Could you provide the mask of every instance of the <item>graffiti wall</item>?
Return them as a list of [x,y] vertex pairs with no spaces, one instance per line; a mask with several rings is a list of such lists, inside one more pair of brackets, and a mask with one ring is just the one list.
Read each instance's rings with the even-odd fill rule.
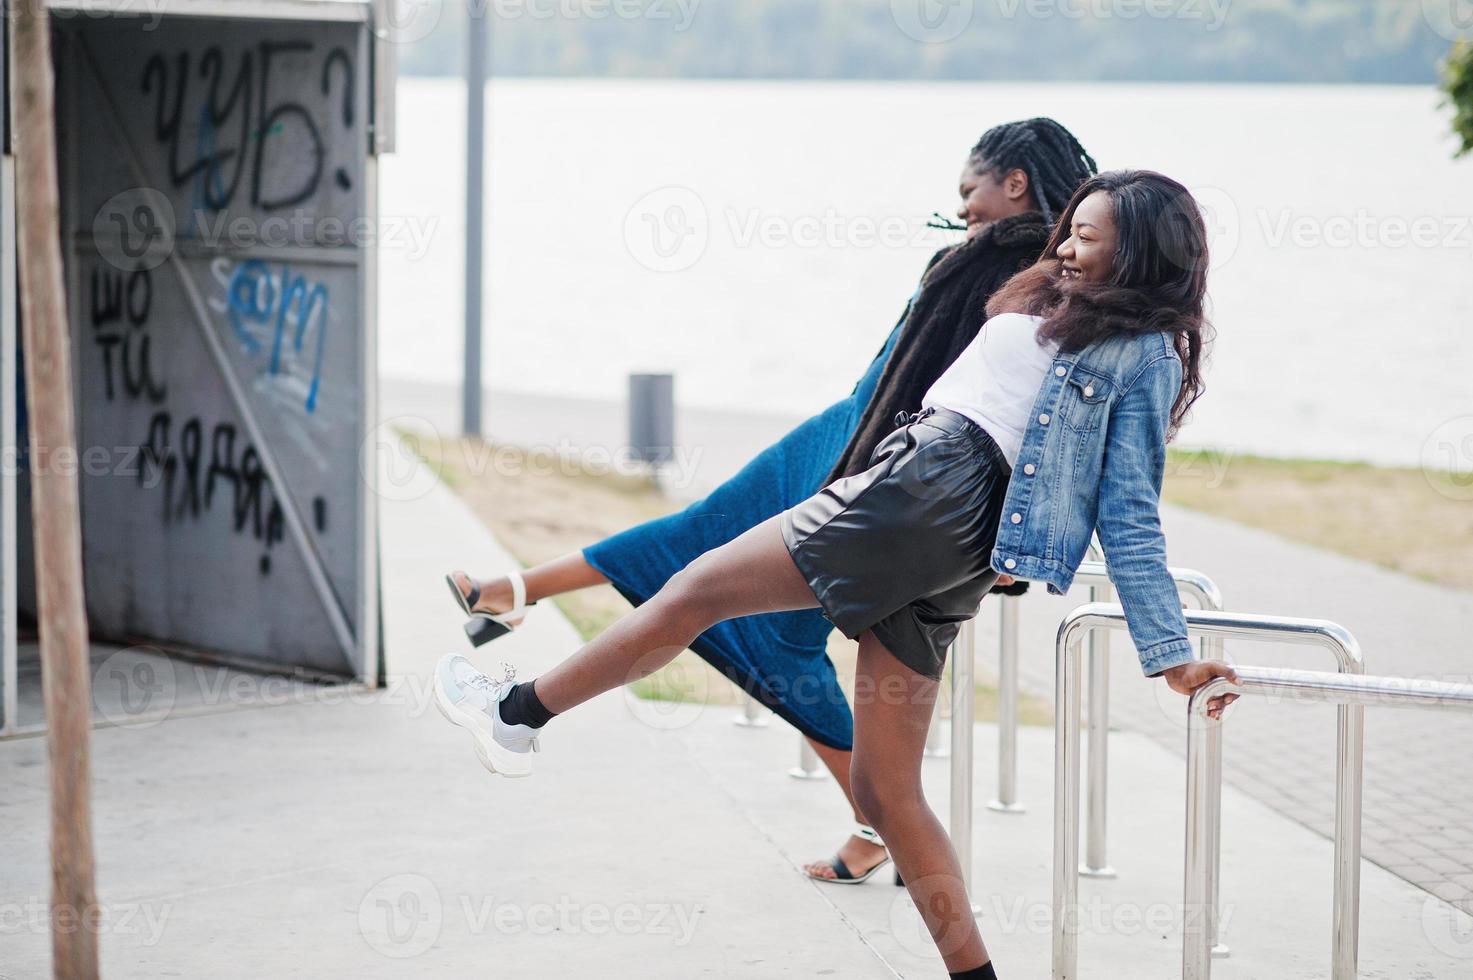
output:
[[94,634],[163,640],[242,657],[351,675],[361,607],[362,515],[368,503],[358,461],[365,428],[365,250],[372,245],[365,194],[369,107],[363,24],[78,17],[57,22],[59,149],[76,378],[87,602]]

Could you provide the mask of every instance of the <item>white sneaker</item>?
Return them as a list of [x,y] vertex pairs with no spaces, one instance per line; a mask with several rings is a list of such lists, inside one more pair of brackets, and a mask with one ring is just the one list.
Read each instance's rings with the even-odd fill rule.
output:
[[487,770],[510,777],[528,776],[531,770],[531,752],[540,751],[538,740],[539,729],[525,725],[509,725],[500,716],[499,705],[513,687],[515,668],[507,664],[502,664],[505,675],[501,681],[495,681],[474,667],[468,659],[459,654],[447,654],[437,664],[434,679],[435,704],[449,721],[470,731],[475,740],[477,755]]

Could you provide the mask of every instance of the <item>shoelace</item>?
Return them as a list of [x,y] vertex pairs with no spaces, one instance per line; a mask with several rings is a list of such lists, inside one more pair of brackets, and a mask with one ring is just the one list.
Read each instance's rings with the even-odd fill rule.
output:
[[467,678],[466,683],[470,686],[489,694],[495,694],[498,689],[514,681],[516,674],[515,666],[507,662],[502,662],[503,677],[501,681],[494,681],[488,676],[478,672]]

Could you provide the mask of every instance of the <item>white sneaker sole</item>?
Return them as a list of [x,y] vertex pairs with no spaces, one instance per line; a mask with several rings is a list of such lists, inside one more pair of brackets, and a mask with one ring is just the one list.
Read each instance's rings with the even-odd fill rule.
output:
[[529,753],[515,753],[498,744],[493,737],[475,724],[467,710],[459,708],[449,703],[437,679],[434,684],[434,701],[441,714],[450,722],[465,729],[473,736],[477,755],[481,763],[489,772],[511,778],[521,778],[531,775]]

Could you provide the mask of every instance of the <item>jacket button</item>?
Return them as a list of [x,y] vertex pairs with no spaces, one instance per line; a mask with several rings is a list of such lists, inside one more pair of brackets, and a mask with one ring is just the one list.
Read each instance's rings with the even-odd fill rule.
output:
[[1033,463],[1029,463],[1024,465],[1024,470],[1025,474],[1030,475],[1034,475],[1036,468]]
[[1063,366],[1057,366],[1055,369],[1056,376],[1062,377],[1066,375],[1067,369]]
[[1040,424],[1045,425],[1049,424],[1050,420],[1050,415],[1047,413],[1043,413],[1038,416],[1038,420]]
[[1092,385],[1085,387],[1083,394],[1087,397],[1093,397],[1094,391]]
[[1021,523],[1022,519],[1021,514],[1017,513],[1012,514],[1010,519],[1013,524],[1017,524]]
[[1004,561],[1005,568],[1012,569],[1016,567],[1016,560],[1009,558]]

